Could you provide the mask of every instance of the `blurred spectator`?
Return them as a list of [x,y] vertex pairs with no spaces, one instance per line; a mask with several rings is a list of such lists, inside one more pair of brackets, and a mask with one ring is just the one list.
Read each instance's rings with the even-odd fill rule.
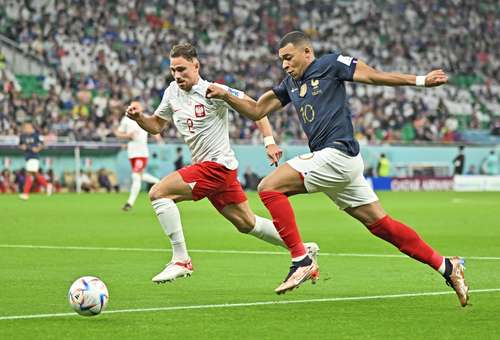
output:
[[26,177],[26,172],[24,168],[15,171],[15,177],[14,182],[17,187],[17,192],[22,192],[23,190],[24,185]]
[[16,193],[15,177],[11,172],[9,169],[5,169],[1,172],[0,177],[0,193]]
[[495,136],[500,136],[500,117],[496,117],[494,123],[492,125],[491,134]]
[[95,184],[92,180],[93,175],[91,170],[86,172],[82,172],[80,175],[80,185],[81,189],[85,192],[91,192],[96,191],[97,188]]
[[465,160],[464,150],[464,146],[462,145],[463,146],[459,146],[459,150],[458,155],[453,159],[454,173],[452,174],[457,175],[462,175],[464,170]]
[[380,177],[388,177],[390,173],[390,168],[391,166],[390,161],[389,161],[384,153],[381,153],[378,161],[377,168],[377,175]]
[[105,188],[108,193],[112,191],[113,190],[115,190],[115,192],[119,192],[119,187],[117,183],[113,183],[111,180],[107,170],[103,168],[99,169],[97,174],[98,176],[98,181],[99,187]]
[[[153,0],[149,1],[53,1],[43,0],[32,2],[8,0],[0,20],[0,33],[17,42],[22,50],[36,54],[56,70],[48,75],[31,81],[40,83],[45,93],[28,100],[29,93],[20,93],[19,83],[6,67],[0,76],[3,89],[5,114],[0,119],[0,134],[16,134],[20,122],[35,117],[39,128],[70,139],[85,140],[101,140],[106,137],[104,131],[116,126],[126,104],[133,98],[145,103],[147,113],[153,111],[170,80],[168,52],[173,43],[188,41],[197,46],[205,61],[201,68],[204,78],[237,87],[255,98],[283,78],[284,74],[276,57],[276,46],[280,36],[293,29],[302,29],[313,38],[315,49],[319,55],[345,47],[343,53],[355,56],[382,70],[388,69],[417,74],[439,67],[451,72],[450,85],[430,90],[411,88],[369,87],[359,84],[347,84],[358,139],[365,143],[424,142],[459,142],[462,138],[461,130],[468,128],[497,130],[494,115],[500,113],[500,56],[498,52],[500,23],[497,0],[486,0],[475,6],[464,0],[431,2],[423,1],[306,1],[302,0],[244,1]],[[284,142],[306,140],[294,107],[290,107],[269,116],[277,137]],[[234,113],[230,113],[230,138],[252,141],[258,132],[254,123]],[[168,138],[181,138],[173,126],[162,133]],[[29,106],[36,107],[39,112],[30,111]]]
[[466,175],[477,175],[478,173],[475,165],[470,165],[466,173]]
[[176,158],[174,162],[174,166],[175,170],[178,170],[184,167],[183,156],[181,147],[177,147],[176,150]]
[[45,177],[46,175],[47,182],[52,184],[54,192],[60,192],[62,187],[61,182],[55,175],[52,169],[49,169],[46,173]]
[[499,163],[498,165],[499,160],[495,150],[491,150],[488,156],[487,156],[483,162],[483,172],[487,175],[493,176],[499,174],[498,169]]
[[248,190],[255,191],[261,179],[255,172],[253,172],[250,166],[248,166],[245,171],[244,176],[244,184],[243,189]]

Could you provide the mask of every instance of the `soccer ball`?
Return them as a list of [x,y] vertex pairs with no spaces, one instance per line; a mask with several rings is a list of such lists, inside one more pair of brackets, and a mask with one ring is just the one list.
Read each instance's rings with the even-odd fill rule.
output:
[[107,305],[109,297],[108,291],[106,285],[98,278],[90,276],[85,276],[76,280],[70,287],[68,294],[69,303],[77,313],[83,316],[92,316],[97,315],[105,309]]

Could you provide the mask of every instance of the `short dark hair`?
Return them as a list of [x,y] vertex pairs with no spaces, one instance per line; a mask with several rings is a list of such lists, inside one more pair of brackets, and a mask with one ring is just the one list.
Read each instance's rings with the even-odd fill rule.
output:
[[189,43],[182,43],[173,46],[170,52],[170,57],[173,58],[178,57],[182,57],[189,61],[193,61],[194,58],[198,59],[198,55],[197,51],[195,47]]
[[300,31],[291,31],[282,37],[279,43],[279,47],[280,49],[284,47],[290,43],[294,45],[295,46],[303,44],[310,44],[310,40],[309,38],[304,32]]

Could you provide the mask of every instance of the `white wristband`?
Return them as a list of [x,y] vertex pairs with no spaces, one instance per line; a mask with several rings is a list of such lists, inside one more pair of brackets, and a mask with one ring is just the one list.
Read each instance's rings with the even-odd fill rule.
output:
[[416,86],[419,87],[425,87],[426,76],[416,76]]
[[266,147],[272,144],[276,144],[275,140],[274,140],[273,136],[267,136],[263,138],[265,147]]

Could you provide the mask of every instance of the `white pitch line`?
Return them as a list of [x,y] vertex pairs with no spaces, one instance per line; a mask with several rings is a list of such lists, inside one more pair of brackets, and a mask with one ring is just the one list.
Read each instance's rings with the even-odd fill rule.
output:
[[[128,309],[106,311],[102,314],[135,313],[165,311],[188,310],[213,309],[218,309],[244,307],[248,307],[272,305],[301,304],[310,303],[333,302],[389,299],[413,297],[432,296],[436,296],[454,294],[454,291],[441,291],[439,292],[433,292],[411,293],[388,295],[361,296],[349,297],[328,298],[281,301],[268,301],[241,303],[215,304],[161,307],[148,308]],[[77,313],[55,313],[53,314],[39,314],[29,315],[7,316],[1,316],[0,321],[5,320],[13,320],[30,319],[47,318],[73,316],[77,316]],[[481,289],[471,290],[470,293],[485,293],[500,292],[500,288],[492,288],[490,289]]]
[[[120,251],[143,252],[171,252],[171,249],[147,248],[135,248],[113,247],[95,247],[73,246],[61,246],[39,245],[30,245],[0,244],[0,248],[13,248],[63,250],[90,251]],[[288,253],[283,251],[262,251],[240,250],[222,250],[200,249],[190,249],[189,252],[194,253],[204,253],[227,254],[240,254],[263,255],[288,255]],[[352,257],[367,257],[390,258],[409,258],[405,255],[395,254],[373,254],[365,253],[367,254],[355,253],[331,253],[319,252],[320,256]],[[466,259],[475,260],[492,260],[496,261],[500,260],[500,257],[488,256],[462,256]]]

